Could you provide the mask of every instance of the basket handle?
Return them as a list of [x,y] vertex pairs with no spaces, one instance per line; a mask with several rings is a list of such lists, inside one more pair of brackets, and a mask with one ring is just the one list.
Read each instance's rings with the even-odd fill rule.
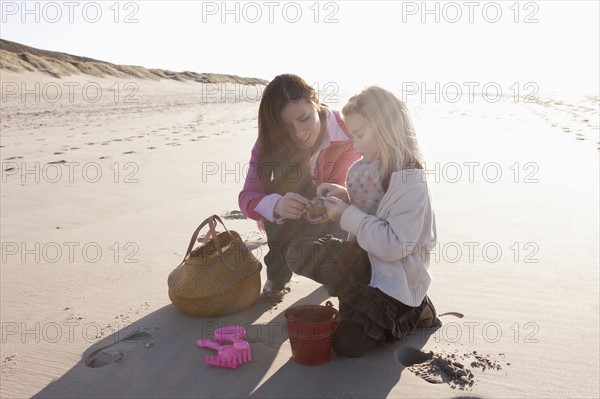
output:
[[190,242],[182,263],[184,263],[190,254],[200,232],[203,227],[208,224],[209,228],[209,231],[205,237],[204,241],[205,243],[209,241],[209,237],[214,243],[219,253],[222,262],[228,267],[232,270],[235,269],[227,263],[223,255],[222,249],[220,244],[218,238],[216,230],[216,221],[220,222],[223,227],[228,234],[234,239],[235,238],[232,233],[228,230],[219,216],[215,215],[211,215],[211,216],[204,220],[196,229],[192,235]]

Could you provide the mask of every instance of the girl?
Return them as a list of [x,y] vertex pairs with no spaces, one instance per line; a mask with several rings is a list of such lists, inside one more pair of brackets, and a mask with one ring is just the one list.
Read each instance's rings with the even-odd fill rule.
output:
[[269,250],[264,259],[267,270],[267,280],[263,289],[263,298],[278,301],[289,291],[287,284],[293,274],[285,262],[285,251],[291,241],[306,237],[319,237],[328,233],[338,236],[343,234],[337,223],[310,224],[304,219],[305,207],[316,194],[316,186],[325,182],[344,185],[348,168],[361,156],[352,147],[352,138],[346,130],[339,114],[319,102],[316,90],[297,75],[285,74],[276,77],[268,84],[263,93],[258,114],[258,137],[251,153],[250,166],[244,185],[238,199],[240,209],[244,215],[258,221],[260,226],[266,231]]
[[342,320],[334,336],[333,348],[338,354],[351,357],[360,356],[381,341],[401,338],[410,334],[417,327],[432,327],[440,324],[435,309],[426,294],[431,281],[428,271],[429,253],[436,244],[436,230],[435,217],[423,168],[424,163],[413,126],[405,104],[388,91],[378,87],[369,87],[349,100],[342,112],[346,124],[354,139],[354,146],[363,157],[349,169],[345,187],[324,182],[317,189],[317,195],[328,196],[325,204],[330,221],[339,221],[342,229],[349,233],[348,240],[341,240],[328,235],[317,240],[301,239],[287,253],[288,264],[292,270],[324,284],[330,294],[339,298]]

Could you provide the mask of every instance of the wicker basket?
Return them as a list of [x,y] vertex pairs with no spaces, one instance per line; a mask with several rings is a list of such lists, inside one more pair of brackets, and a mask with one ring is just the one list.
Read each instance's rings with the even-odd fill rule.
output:
[[[190,315],[207,317],[224,315],[238,312],[252,305],[259,297],[261,284],[260,279],[261,264],[246,246],[237,232],[228,230],[218,216],[214,215],[205,220],[196,230],[192,236],[189,246],[183,261],[168,277],[168,293],[173,304],[182,311]],[[204,244],[192,251],[200,230],[208,223],[210,232],[206,235]],[[220,222],[227,231],[220,233],[215,233],[216,221]]]

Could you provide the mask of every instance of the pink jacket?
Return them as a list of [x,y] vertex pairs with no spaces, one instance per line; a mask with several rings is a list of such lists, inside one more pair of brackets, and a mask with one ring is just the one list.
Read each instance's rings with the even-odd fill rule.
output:
[[[346,137],[342,140],[331,139],[329,146],[321,150],[318,156],[315,171],[315,181],[317,185],[325,182],[345,185],[347,172],[351,165],[362,156],[353,148],[353,140],[338,112],[327,109],[327,133],[329,138]],[[267,194],[264,186],[258,177],[256,168],[250,166],[243,188],[238,197],[238,201],[241,212],[246,216],[257,221],[263,221],[267,219],[255,210],[257,206]],[[252,150],[249,165],[258,165],[259,153],[259,144],[257,140]]]

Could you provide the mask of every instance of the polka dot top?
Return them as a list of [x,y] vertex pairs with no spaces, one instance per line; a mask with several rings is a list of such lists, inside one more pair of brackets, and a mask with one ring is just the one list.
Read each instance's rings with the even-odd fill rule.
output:
[[370,215],[375,215],[380,202],[384,195],[384,191],[381,182],[381,178],[378,169],[380,161],[376,160],[370,163],[366,163],[361,159],[354,163],[349,170],[347,174],[346,185],[351,202],[351,204],[357,207],[362,211]]

